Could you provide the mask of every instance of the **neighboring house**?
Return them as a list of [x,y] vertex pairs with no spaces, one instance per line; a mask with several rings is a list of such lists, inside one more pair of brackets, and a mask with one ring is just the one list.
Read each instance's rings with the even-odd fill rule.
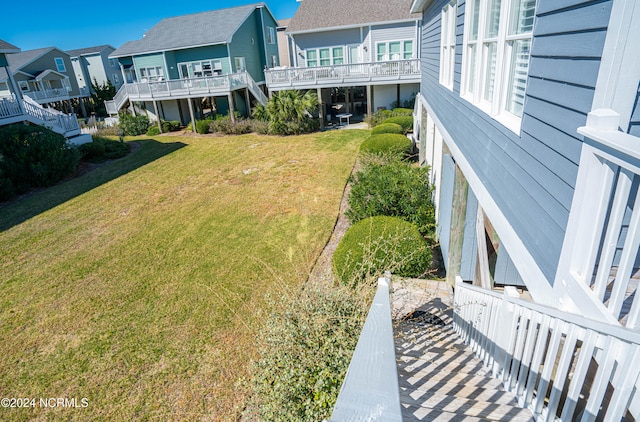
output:
[[285,30],[290,39],[292,67],[287,69],[272,69],[267,72],[267,84],[270,91],[289,89],[316,89],[323,105],[322,112],[325,118],[341,113],[358,114],[371,113],[381,108],[390,108],[410,102],[420,89],[420,53],[419,38],[421,25],[420,15],[409,13],[411,0],[391,0],[382,2],[363,0],[354,0],[347,4],[339,0],[304,0]]
[[279,53],[279,65],[282,67],[287,67],[291,65],[291,56],[290,49],[289,38],[286,32],[288,25],[291,19],[282,19],[278,21],[277,34],[277,41]]
[[[71,143],[80,144],[93,141],[91,136],[82,134],[75,114],[62,112],[52,108],[45,108],[28,94],[35,92],[24,87],[50,86],[51,81],[60,80],[53,77],[52,73],[45,70],[38,72],[28,64],[36,61],[43,56],[32,52],[41,50],[28,51],[23,57],[20,49],[0,39],[0,126],[20,122],[44,126],[66,137]],[[69,91],[65,89],[67,96],[56,94],[52,98],[56,101],[64,101],[69,99]],[[27,74],[24,70],[16,72],[12,65],[16,65],[23,69],[27,69],[36,75]],[[27,57],[36,57],[30,61],[23,59]],[[35,82],[27,77],[36,76]],[[50,52],[53,49],[42,49]],[[47,98],[45,92],[42,98]],[[56,52],[55,57],[59,57]]]
[[71,57],[73,68],[79,87],[88,89],[93,92],[92,84],[96,81],[100,85],[106,84],[108,80],[118,90],[123,83],[123,79],[119,63],[116,59],[110,59],[109,56],[116,49],[109,45],[97,46],[66,51]]
[[613,329],[640,329],[640,300],[637,295],[640,240],[640,130],[640,93],[640,7],[632,0],[585,1],[517,0],[502,3],[492,0],[415,0],[411,10],[423,13],[422,91],[416,111],[416,128],[421,161],[431,166],[431,177],[436,186],[438,233],[449,280],[458,277],[488,289],[513,284],[526,287],[534,302],[611,325]]
[[266,98],[260,85],[264,85],[264,69],[279,65],[278,50],[276,35],[277,22],[264,2],[248,5],[163,19],[146,33],[142,39],[125,43],[109,56],[119,61],[124,84],[112,102],[107,102],[107,111],[113,114],[128,104],[138,103],[152,119],[178,120],[184,123],[211,112],[226,114],[230,110],[248,114],[253,100],[264,103]]
[[[6,55],[14,79],[22,95],[29,97],[39,104],[52,106],[64,112],[73,112],[73,107],[72,101],[89,96],[89,91],[78,86],[69,54],[54,47],[47,47]],[[8,75],[5,70],[0,70],[0,82],[8,81]],[[0,92],[0,98],[12,95],[7,89]]]

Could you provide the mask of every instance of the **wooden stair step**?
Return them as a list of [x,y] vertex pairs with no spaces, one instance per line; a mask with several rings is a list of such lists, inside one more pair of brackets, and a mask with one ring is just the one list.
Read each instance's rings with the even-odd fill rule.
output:
[[436,402],[434,406],[418,406],[402,403],[403,420],[430,421],[512,421],[516,422],[534,421],[534,417],[529,410],[511,406],[497,405],[485,402],[478,402],[471,405],[470,403],[461,403],[461,408],[455,409],[457,402],[451,401],[439,405]]
[[508,405],[517,406],[517,401],[513,393],[500,389],[476,387],[472,387],[462,384],[448,384],[438,388],[427,388],[411,386],[400,386],[401,396],[401,401],[410,404],[416,404],[430,397],[440,395],[454,396],[462,399],[487,402],[503,405]]
[[427,354],[420,357],[406,356],[400,356],[398,359],[398,366],[408,373],[413,373],[423,369],[429,368],[432,370],[444,371],[482,374],[490,375],[490,370],[484,366],[482,362],[470,355],[449,355]]

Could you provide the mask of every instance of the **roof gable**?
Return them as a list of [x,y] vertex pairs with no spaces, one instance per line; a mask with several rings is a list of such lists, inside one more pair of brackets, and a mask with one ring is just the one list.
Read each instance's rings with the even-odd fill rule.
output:
[[84,55],[88,55],[97,54],[101,52],[106,49],[110,49],[111,51],[116,50],[112,46],[108,45],[102,45],[98,46],[84,48],[71,50],[66,51],[71,57],[78,57]]
[[150,29],[141,39],[127,42],[110,54],[110,57],[121,57],[149,53],[182,49],[207,45],[224,44],[230,42],[233,35],[247,18],[259,7],[267,7],[263,2],[248,5],[168,18],[164,19]]
[[338,28],[360,26],[378,23],[419,20],[422,15],[409,13],[413,0],[389,0],[381,1],[359,0],[350,0],[348,4],[341,0],[303,0],[287,28],[288,33],[319,31]]
[[24,51],[17,53],[13,54],[9,54],[6,56],[9,64],[13,72],[19,70],[30,63],[31,63],[51,51],[56,50],[64,54],[69,54],[54,47],[48,47],[37,49]]
[[20,48],[17,47],[5,41],[0,39],[0,53],[16,53],[20,51]]

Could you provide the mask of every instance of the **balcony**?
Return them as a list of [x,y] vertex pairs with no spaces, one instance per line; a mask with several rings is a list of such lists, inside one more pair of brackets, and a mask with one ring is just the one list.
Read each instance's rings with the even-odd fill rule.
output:
[[9,122],[9,120],[13,121],[15,117],[23,115],[23,110],[21,109],[19,101],[13,96],[9,97],[0,99],[0,120],[1,124],[6,124],[3,122]]
[[255,82],[247,72],[231,74],[219,76],[162,81],[129,83],[122,85],[113,100],[105,102],[108,114],[115,114],[128,101],[147,101],[205,97],[226,95],[235,90],[247,88],[260,103],[266,103],[266,97]]
[[273,69],[265,71],[267,85],[270,90],[293,89],[307,89],[325,87],[368,85],[381,85],[401,82],[406,83],[419,83],[421,79],[419,59],[406,60],[325,66],[307,68],[301,67],[281,69]]
[[57,88],[53,89],[49,89],[23,92],[23,96],[27,96],[40,104],[52,103],[53,102],[69,100],[70,99],[69,92],[66,88]]

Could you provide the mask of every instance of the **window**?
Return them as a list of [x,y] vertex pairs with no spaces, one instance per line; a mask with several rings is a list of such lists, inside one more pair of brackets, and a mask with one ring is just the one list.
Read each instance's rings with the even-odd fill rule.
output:
[[442,22],[441,41],[440,72],[440,83],[453,91],[455,58],[456,36],[456,15],[457,7],[455,2],[451,2],[442,9],[441,18]]
[[273,68],[278,66],[278,60],[277,56],[273,55],[271,55],[270,58],[271,67]]
[[30,90],[29,85],[27,81],[18,81],[18,84],[22,92],[29,92]]
[[267,43],[270,44],[275,44],[276,42],[276,37],[275,28],[273,27],[269,27],[268,25],[267,30]]
[[109,59],[109,65],[114,68],[120,67],[118,65],[118,61],[116,59],[110,58]]
[[159,66],[154,67],[140,68],[140,76],[141,82],[150,82],[160,80],[164,77],[163,68]]
[[245,57],[235,57],[234,60],[235,64],[236,72],[244,72],[246,69],[246,64]]
[[118,74],[113,74],[112,77],[114,86],[118,84],[119,83],[119,79]]
[[414,57],[413,48],[413,40],[402,40],[400,41],[394,41],[378,43],[376,45],[376,61],[386,61],[395,60],[410,59]]
[[523,111],[535,8],[535,0],[470,0],[467,4],[463,58],[463,79],[461,89],[461,95],[494,117],[515,132],[519,132],[520,124]]
[[309,49],[305,51],[307,67],[320,66],[342,65],[346,63],[346,59],[345,55],[347,50],[346,46],[334,46],[336,47],[331,47],[315,49]]
[[64,78],[63,80],[62,78],[62,84],[65,89],[66,87],[66,89],[69,93],[72,89],[70,82],[68,78]]
[[[192,78],[198,78],[216,76],[222,74],[222,62],[219,60],[204,60],[206,61],[201,61],[182,63],[178,64],[179,71],[181,79]],[[239,57],[238,59],[243,59],[245,58]],[[237,68],[237,61],[236,66]]]
[[54,59],[56,66],[58,72],[66,72],[66,69],[65,64],[63,58],[59,57],[54,58]]

